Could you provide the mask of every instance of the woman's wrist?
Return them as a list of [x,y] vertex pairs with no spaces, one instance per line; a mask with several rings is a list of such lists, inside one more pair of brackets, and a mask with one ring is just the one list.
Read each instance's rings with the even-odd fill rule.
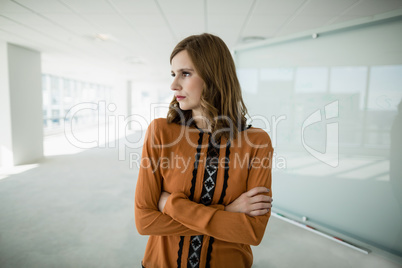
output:
[[162,192],[158,203],[158,208],[160,212],[163,212],[163,210],[166,204],[167,200],[171,194],[167,192]]

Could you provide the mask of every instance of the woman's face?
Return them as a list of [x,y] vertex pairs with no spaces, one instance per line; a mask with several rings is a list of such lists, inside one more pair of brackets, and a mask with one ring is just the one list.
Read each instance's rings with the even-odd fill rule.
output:
[[[201,111],[200,100],[202,92],[204,86],[204,82],[200,76],[196,72],[193,64],[187,51],[183,50],[174,56],[171,62],[171,74],[174,79],[171,85],[171,88],[174,92],[176,99],[179,103],[181,110],[193,110],[193,116],[197,115],[201,115]],[[180,96],[184,98],[180,98]]]

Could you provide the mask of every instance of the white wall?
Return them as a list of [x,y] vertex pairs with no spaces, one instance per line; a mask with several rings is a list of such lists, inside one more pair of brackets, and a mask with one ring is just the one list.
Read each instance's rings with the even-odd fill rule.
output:
[[42,104],[41,69],[41,62],[40,53],[26,48],[11,44],[7,44],[9,84],[9,98],[4,100],[10,102],[11,120],[11,131],[12,141],[13,165],[25,164],[35,162],[43,157],[43,127]]
[[0,129],[1,127],[0,136],[0,166],[9,166],[13,164],[12,146],[11,125],[10,95],[9,87],[8,72],[8,63],[7,42],[0,40]]

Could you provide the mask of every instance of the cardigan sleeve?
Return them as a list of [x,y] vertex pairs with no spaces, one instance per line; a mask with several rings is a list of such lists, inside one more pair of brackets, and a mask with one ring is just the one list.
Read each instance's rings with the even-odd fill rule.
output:
[[[194,235],[198,235],[203,234],[198,231],[193,230],[178,222],[173,219],[168,215],[161,213],[158,209],[158,204],[162,189],[162,177],[159,166],[155,165],[158,161],[161,149],[157,146],[161,144],[158,134],[157,124],[155,120],[153,120],[148,127],[145,135],[141,158],[141,162],[135,193],[135,222],[138,232],[142,235],[179,235],[183,236]],[[223,210],[225,206],[221,205],[216,205],[213,209]]]
[[[239,243],[251,245],[258,245],[262,240],[271,211],[264,215],[255,217],[249,216],[244,213],[239,213],[224,211],[202,205],[192,201],[183,193],[172,193],[167,200],[163,212],[182,224],[187,227],[194,230],[221,240],[234,243]],[[247,180],[247,191],[255,187],[260,186],[266,187],[271,190],[266,194],[272,197],[271,180],[271,175],[273,151],[272,145],[269,136],[265,133],[268,139],[265,147],[257,149],[251,163]]]

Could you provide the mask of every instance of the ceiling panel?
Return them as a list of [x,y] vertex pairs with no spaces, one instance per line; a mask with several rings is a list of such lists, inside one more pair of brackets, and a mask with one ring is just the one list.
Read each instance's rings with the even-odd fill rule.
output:
[[177,42],[178,41],[187,36],[193,34],[197,34],[205,32],[205,22],[203,14],[197,13],[191,13],[181,14],[177,13],[166,13],[166,17],[172,30],[175,34],[176,38],[178,38]]
[[86,54],[86,55],[98,58],[109,58],[115,56],[117,51],[121,51],[121,47],[120,49],[115,48],[107,51],[108,45],[104,45],[101,47],[94,41],[89,38],[72,35],[67,35],[57,27],[55,27],[51,24],[34,29],[34,28],[16,24],[8,27],[4,26],[3,28],[8,31],[17,33],[23,36],[27,39],[28,43],[24,42],[23,45],[31,47],[30,43],[35,43],[42,44],[42,49],[39,50],[42,51],[49,52],[49,47],[54,48],[50,51],[67,51],[81,54],[82,53]]
[[22,7],[19,5],[15,3],[8,0],[0,0],[0,13],[8,13],[19,12],[23,13],[30,12],[25,9],[27,8]]
[[[186,38],[192,35],[197,35],[202,34],[206,31],[201,30],[197,31],[190,29],[188,29],[184,31],[180,31],[180,33],[176,34],[176,42],[174,43],[177,43]],[[204,28],[199,28],[202,29]]]
[[214,13],[215,14],[208,14],[208,29],[213,29],[214,27],[218,27],[232,26],[235,28],[241,28],[243,25],[245,21],[247,13],[229,13],[231,14],[226,13],[222,14],[218,14]]
[[239,42],[243,42],[241,41],[245,38],[252,38],[254,37],[259,38],[259,37],[267,39],[270,38],[274,37],[276,32],[277,32],[277,28],[269,27],[262,27],[261,26],[257,27],[249,28],[245,30],[240,38]]
[[136,42],[139,42],[146,48],[148,52],[155,54],[157,54],[166,46],[171,46],[175,45],[175,41],[173,40],[171,34],[164,28],[166,27],[146,27],[146,26],[138,29],[139,33],[140,34],[142,38]]
[[44,34],[45,32],[44,36],[48,37],[50,36],[52,40],[57,41],[61,45],[66,45],[69,47],[78,51],[84,51],[89,54],[92,54],[98,57],[99,55],[95,53],[103,52],[96,46],[97,42],[89,38],[64,35],[53,32],[55,28],[45,27],[42,30]]
[[159,10],[158,10],[157,6],[153,0],[109,0],[109,2],[110,2],[116,6],[120,12],[125,13],[146,14],[159,14]]
[[[45,37],[52,39],[65,40],[72,37],[70,36],[75,36],[75,33],[69,30],[64,28],[64,26],[60,26],[57,24],[51,22],[40,17],[35,14],[26,14],[14,13],[10,13],[6,16],[8,16],[9,20],[22,27],[18,29],[26,28],[31,32],[36,33],[36,38],[39,39]],[[0,24],[0,28],[4,26]],[[20,33],[18,30],[16,33]]]
[[12,25],[18,25],[18,22],[17,22],[10,18],[10,15],[12,14],[8,14],[4,15],[0,14],[0,28],[5,26]]
[[[151,27],[145,26],[140,28],[139,27],[138,31],[142,37],[154,42],[158,40],[172,41],[172,37],[168,31],[166,30],[165,26],[159,27]],[[160,45],[164,45],[162,44],[157,44]]]
[[123,27],[120,27],[107,29],[109,30],[107,31],[99,31],[99,30],[95,33],[100,33],[104,34],[109,35],[113,38],[119,40],[117,41],[127,40],[125,39],[130,40],[130,39],[139,41],[138,40],[141,38],[141,35],[139,35],[139,32],[131,27],[127,26]]
[[358,2],[360,0],[335,0],[337,1],[329,0],[309,0],[303,8],[297,15],[302,17],[313,16],[330,16],[328,17],[334,16],[340,14]]
[[121,46],[114,42],[110,41],[105,42],[101,41],[86,41],[90,44],[88,44],[88,49],[94,50],[101,55],[100,59],[103,56],[115,58],[117,60],[124,60],[127,56],[131,54],[131,52],[128,48]]
[[224,35],[227,40],[231,43],[231,48],[235,44],[238,39],[247,18],[247,9],[242,13],[230,13],[226,12],[220,15],[215,13],[208,15],[208,32],[219,32]]
[[158,27],[162,26],[166,23],[165,22],[161,14],[160,13],[154,14],[147,14],[145,15],[143,14],[127,13],[123,16],[127,19],[136,27],[141,27],[145,26],[150,27]]
[[115,45],[121,47],[120,51],[124,49],[125,57],[141,57],[142,55],[142,51],[145,51],[145,44],[142,43],[144,42],[138,42],[139,38],[122,38],[115,41],[110,41],[117,44]]
[[24,14],[20,13],[11,13],[7,15],[7,17],[13,20],[34,28],[39,28],[51,25],[53,25],[54,24],[50,21],[33,13],[28,13]]
[[[87,14],[95,13],[110,14],[114,14],[115,12],[110,3],[106,0],[59,0],[71,7],[74,10],[80,13],[89,13]],[[42,0],[45,1],[52,1],[50,0]]]
[[81,36],[98,33],[100,27],[97,27],[79,16],[75,14],[66,14],[52,13],[48,13],[44,15],[51,20],[52,20],[60,24]]
[[170,1],[162,0],[157,0],[158,3],[162,9],[164,13],[179,13],[183,15],[189,13],[199,13],[203,14],[204,12],[204,0],[168,0]]
[[334,21],[333,19],[329,24],[336,24],[345,22],[350,21],[351,21],[361,18],[360,16],[356,15],[342,15],[342,16],[335,18],[334,17]]
[[205,16],[204,1],[190,0],[191,1],[181,0],[176,0],[168,1],[160,0],[158,2],[161,8],[162,15],[165,16],[168,22],[168,26],[173,33],[174,37],[177,42],[186,37],[190,35],[197,34],[201,33],[205,31]]
[[110,14],[84,14],[83,17],[100,28],[100,30],[105,30],[122,27],[126,27],[127,23],[124,19],[124,18],[117,14],[112,14],[108,13]]
[[359,17],[369,16],[386,12],[396,9],[402,8],[402,1],[400,0],[363,0],[365,1],[360,1],[358,5],[355,6],[343,15],[348,16],[361,16]]
[[31,0],[13,0],[16,2],[24,6],[37,12],[44,13],[69,13],[72,11],[69,9],[59,1],[38,0],[33,1]]
[[254,8],[253,14],[280,15],[285,15],[289,16],[293,14],[301,5],[307,1],[308,0],[288,0],[284,1],[272,0],[258,0],[256,3],[255,10]]
[[[53,23],[40,17],[35,14],[22,14],[14,13],[9,15],[13,20],[18,22],[22,28],[26,28],[30,32],[33,34],[29,34],[30,38],[34,40],[36,39],[40,40],[44,38],[52,39],[60,44],[68,44],[69,46],[73,46],[77,49],[85,49],[88,41],[90,41],[90,36],[95,34],[94,30],[90,29],[92,28],[84,22],[81,24],[78,23],[79,20],[73,20],[72,24],[68,18],[67,21],[60,20],[61,16],[57,18],[58,23]],[[65,16],[69,16],[71,15],[63,14]]]
[[296,16],[293,20],[280,30],[277,34],[279,36],[287,35],[305,31],[312,30],[322,27],[328,23],[329,19],[327,16],[308,16],[304,17],[300,16]]
[[219,14],[236,13],[248,13],[254,1],[248,0],[204,0],[207,1],[207,6],[208,14],[221,13]]
[[49,36],[40,34],[37,32],[23,26],[16,24],[15,25],[1,26],[0,29],[3,29],[9,33],[13,33],[17,39],[21,39],[23,41],[20,43],[16,43],[16,44],[34,48],[35,49],[42,52],[57,51],[71,51],[71,47],[67,44]]
[[[268,38],[312,30],[330,24],[367,17],[402,8],[402,0],[230,0],[14,0],[30,9],[23,7],[10,0],[0,0],[0,39],[40,50],[46,53],[75,54],[101,62],[106,61],[114,62],[119,61],[125,66],[127,57],[140,57],[146,64],[140,68],[155,66],[168,66],[169,55],[177,42],[191,34],[198,34],[208,31],[221,37],[231,49],[246,36],[263,36]],[[112,40],[105,42],[93,39],[96,33],[111,34]]]
[[251,36],[259,36],[270,37],[285,23],[289,16],[283,15],[267,15],[257,14],[252,16],[248,22],[244,30],[242,37]]
[[[9,43],[22,45],[23,44],[28,43],[29,41],[26,37],[17,35],[14,33],[7,31],[1,28],[0,29],[0,41],[5,41]],[[35,50],[40,51],[42,45],[38,46],[38,45],[32,42],[30,42],[31,44],[31,49]]]

